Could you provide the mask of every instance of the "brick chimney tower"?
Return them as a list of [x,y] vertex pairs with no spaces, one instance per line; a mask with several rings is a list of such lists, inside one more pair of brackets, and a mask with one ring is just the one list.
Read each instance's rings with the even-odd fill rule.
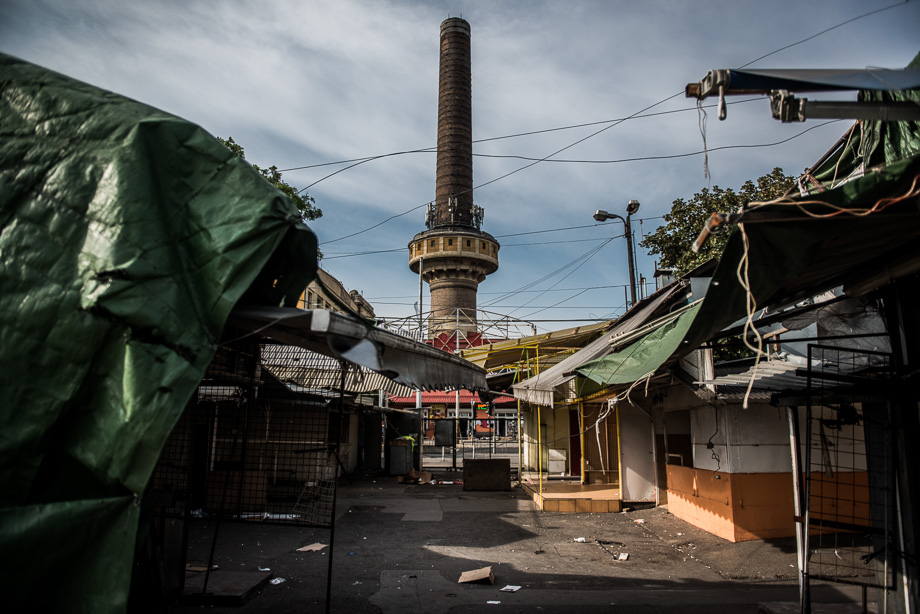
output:
[[409,267],[429,284],[432,314],[427,335],[432,338],[443,332],[452,332],[457,329],[466,334],[478,332],[476,316],[478,284],[497,269],[499,244],[490,234],[480,230],[483,218],[483,209],[473,204],[473,184],[470,25],[462,18],[450,18],[441,23],[436,184],[435,201],[429,205],[426,217],[427,230],[418,233],[409,244]]

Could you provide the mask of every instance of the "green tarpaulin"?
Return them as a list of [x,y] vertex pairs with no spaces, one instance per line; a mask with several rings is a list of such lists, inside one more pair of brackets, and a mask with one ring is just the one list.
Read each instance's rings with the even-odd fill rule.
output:
[[[826,184],[836,185],[859,169],[865,169],[892,163],[920,153],[920,122],[901,121],[897,122],[864,121],[856,124],[841,145],[839,149],[812,170],[812,175],[819,181]],[[887,102],[920,104],[920,89],[887,91],[865,90],[859,92],[859,101],[883,103]],[[906,68],[913,69],[920,69],[920,54]]]
[[654,373],[658,367],[667,361],[683,342],[684,338],[700,307],[700,303],[696,303],[680,313],[660,324],[638,340],[602,358],[584,364],[575,372],[580,376],[602,385],[609,386],[632,383]]
[[[845,284],[858,284],[867,289],[886,283],[887,277],[917,264],[920,253],[920,213],[917,207],[917,194],[920,190],[920,156],[885,166],[859,179],[822,193],[746,210],[741,219],[747,239],[747,253],[751,293],[758,309],[781,307]],[[747,315],[747,293],[738,278],[739,265],[746,253],[741,228],[735,228],[727,244],[706,295],[697,307],[651,332],[618,352],[584,365],[576,371],[579,376],[601,385],[614,385],[631,383],[699,347]],[[576,384],[581,397],[595,390],[587,381]]]
[[0,581],[5,609],[56,612],[121,612],[126,605],[138,517],[138,505],[164,442],[211,359],[229,311],[245,294],[247,302],[277,305],[296,296],[316,272],[316,241],[292,204],[243,161],[198,126],[139,103],[0,54],[0,378],[3,394],[0,410]]

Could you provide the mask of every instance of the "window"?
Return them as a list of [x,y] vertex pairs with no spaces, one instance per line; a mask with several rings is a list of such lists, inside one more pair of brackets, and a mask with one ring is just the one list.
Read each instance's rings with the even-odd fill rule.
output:
[[471,240],[466,240],[466,246],[469,247],[471,246]]
[[431,240],[430,243],[430,247],[434,247],[435,245],[435,240]]
[[448,239],[448,246],[452,246],[453,244],[453,239]]

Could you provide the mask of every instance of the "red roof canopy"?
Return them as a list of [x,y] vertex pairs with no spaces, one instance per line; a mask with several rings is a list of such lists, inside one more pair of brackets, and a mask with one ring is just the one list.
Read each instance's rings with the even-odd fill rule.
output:
[[[422,391],[422,405],[427,406],[435,404],[442,404],[453,405],[456,401],[456,393],[453,391]],[[403,397],[397,396],[389,396],[390,405],[396,407],[414,407],[416,403],[416,396]],[[459,390],[459,401],[461,405],[468,406],[472,402],[483,402],[478,393],[465,390]],[[500,405],[513,404],[517,402],[513,397],[507,396],[502,396],[494,399],[494,405]]]

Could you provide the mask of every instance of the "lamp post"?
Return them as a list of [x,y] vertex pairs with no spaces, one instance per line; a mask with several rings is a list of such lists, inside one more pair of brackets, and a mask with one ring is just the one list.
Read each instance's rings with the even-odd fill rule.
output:
[[621,220],[625,226],[625,235],[627,239],[627,253],[629,273],[631,298],[632,306],[636,305],[637,299],[637,292],[635,276],[634,260],[630,217],[639,210],[640,204],[637,200],[629,200],[627,206],[627,216],[624,218],[620,215],[602,210],[597,210],[593,216],[595,220],[602,222],[614,218]]

